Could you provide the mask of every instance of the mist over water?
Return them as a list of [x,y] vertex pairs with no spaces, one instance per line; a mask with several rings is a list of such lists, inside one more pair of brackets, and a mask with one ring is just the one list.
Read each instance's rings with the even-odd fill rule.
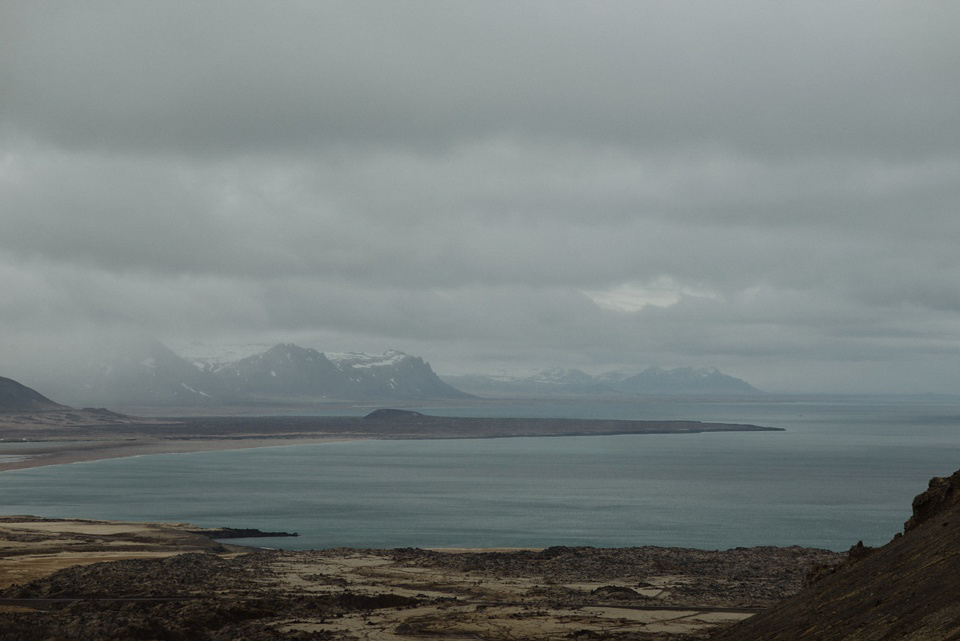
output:
[[948,475],[960,466],[960,400],[797,398],[766,402],[522,403],[421,409],[436,415],[531,416],[699,420],[745,423],[787,428],[785,432],[413,441],[369,441],[143,457],[6,472],[0,475],[0,513],[156,521],[187,521],[203,526],[249,527],[300,532],[300,538],[247,540],[251,544],[288,548],[353,547],[539,547],[553,545],[629,546],[652,545],[721,548],[758,545],[801,545],[843,550],[862,539],[867,546],[887,543],[910,515],[910,502],[932,476]]

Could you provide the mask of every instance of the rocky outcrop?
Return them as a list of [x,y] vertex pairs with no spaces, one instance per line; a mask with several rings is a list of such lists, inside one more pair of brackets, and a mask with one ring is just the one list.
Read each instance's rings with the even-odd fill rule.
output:
[[946,512],[960,504],[960,469],[949,477],[936,477],[930,480],[926,491],[915,497],[912,504],[913,512],[912,516],[904,525],[904,531],[908,532],[935,517]]

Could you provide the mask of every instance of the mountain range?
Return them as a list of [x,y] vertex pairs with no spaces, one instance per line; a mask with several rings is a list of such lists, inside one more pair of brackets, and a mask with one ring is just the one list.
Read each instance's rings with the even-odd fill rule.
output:
[[578,369],[551,368],[530,375],[518,376],[512,375],[490,376],[479,375],[447,376],[443,379],[462,390],[478,396],[519,398],[524,397],[616,397],[646,395],[668,396],[683,395],[721,396],[736,395],[758,395],[763,393],[745,381],[722,373],[714,368],[702,368],[698,369],[687,367],[668,370],[657,367],[650,367],[634,375],[618,372],[607,372],[594,377]]
[[338,355],[332,359],[319,351],[290,344],[279,344],[260,352],[233,360],[218,358],[185,358],[156,341],[146,343],[121,357],[102,360],[38,385],[56,397],[77,405],[198,407],[209,406],[292,404],[311,402],[343,401],[459,399],[471,397],[441,380],[423,359],[395,351],[376,356],[355,353]]
[[[681,395],[717,396],[761,394],[747,382],[712,369],[681,368],[669,370],[652,367],[633,375],[614,371],[594,376],[579,370],[555,368],[524,376],[438,376],[424,359],[394,350],[378,355],[359,353],[326,353],[289,343],[266,346],[245,346],[213,351],[193,344],[193,354],[181,355],[159,342],[151,341],[125,347],[121,355],[102,354],[78,367],[65,367],[47,380],[30,381],[31,385],[58,399],[75,406],[120,407],[212,407],[288,405],[336,402],[372,402],[450,400],[476,398],[620,398],[646,395],[669,396]],[[178,348],[182,351],[190,350],[189,345]]]

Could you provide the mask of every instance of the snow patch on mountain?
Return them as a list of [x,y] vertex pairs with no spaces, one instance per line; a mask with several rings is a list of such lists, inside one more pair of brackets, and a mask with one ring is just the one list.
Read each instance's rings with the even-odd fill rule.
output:
[[259,343],[236,343],[224,344],[206,343],[198,341],[184,341],[169,343],[170,349],[201,370],[214,372],[226,365],[269,350],[274,345]]
[[411,357],[402,351],[396,350],[389,350],[380,355],[373,355],[360,352],[328,353],[326,355],[329,360],[342,368],[365,369],[383,367],[391,367],[400,364],[403,360]]

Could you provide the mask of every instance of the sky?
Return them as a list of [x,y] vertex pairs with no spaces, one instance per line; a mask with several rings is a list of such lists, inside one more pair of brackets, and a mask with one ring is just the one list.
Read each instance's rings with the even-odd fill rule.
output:
[[945,1],[770,2],[491,0],[482,2],[400,1],[0,1],[0,374],[29,384],[42,368],[65,367],[66,357],[135,337],[202,346],[288,342],[329,352],[401,350],[425,358],[440,375],[572,367],[591,372],[712,366],[770,392],[960,393],[960,5]]

